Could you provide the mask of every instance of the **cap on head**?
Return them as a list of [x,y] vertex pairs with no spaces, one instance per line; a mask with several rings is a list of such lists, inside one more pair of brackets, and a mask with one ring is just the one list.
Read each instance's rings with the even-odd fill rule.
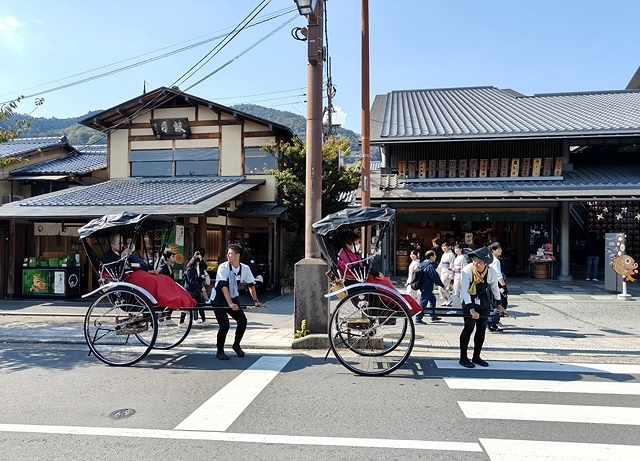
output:
[[493,256],[490,250],[486,247],[482,247],[469,253],[468,256],[473,259],[477,259],[486,263],[487,264],[491,264],[493,261]]

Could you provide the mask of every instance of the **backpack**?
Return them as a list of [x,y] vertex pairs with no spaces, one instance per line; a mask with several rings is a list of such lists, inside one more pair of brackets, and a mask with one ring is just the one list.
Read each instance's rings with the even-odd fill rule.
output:
[[414,290],[420,290],[422,285],[422,282],[424,274],[424,270],[421,268],[414,272],[411,282],[410,280],[410,288]]

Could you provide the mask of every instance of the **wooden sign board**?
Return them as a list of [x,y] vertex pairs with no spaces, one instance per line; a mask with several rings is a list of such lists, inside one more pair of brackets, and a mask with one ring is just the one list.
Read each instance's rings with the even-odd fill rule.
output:
[[458,162],[458,177],[463,178],[467,177],[467,159],[460,159]]
[[398,164],[398,176],[401,178],[405,179],[407,174],[407,165],[405,161],[399,161]]
[[474,178],[476,178],[478,173],[478,159],[470,159],[469,162],[469,177]]
[[506,158],[502,158],[504,159],[501,159],[500,170],[500,175],[501,177],[505,177],[509,176],[510,172],[510,168],[509,163],[510,165],[510,159]]
[[446,173],[447,161],[445,160],[439,160],[438,163],[438,176],[439,178],[443,178],[446,177]]
[[519,175],[520,158],[514,158],[512,160],[511,158],[511,163],[510,176],[513,177],[518,177]]
[[549,157],[545,158],[544,157],[543,166],[543,176],[547,177],[552,175],[552,166],[553,158]]
[[429,178],[436,178],[436,160],[429,160],[428,175]]
[[489,172],[490,177],[497,177],[499,169],[499,159],[491,159],[490,162],[490,174]]
[[487,177],[488,169],[488,159],[480,159],[479,168],[479,177],[481,178],[485,178]]
[[449,160],[448,175],[449,178],[453,178],[457,177],[457,160],[453,159],[455,160]]
[[409,161],[408,164],[408,169],[407,176],[408,174],[408,179],[416,179],[416,162],[414,161]]
[[522,161],[522,177],[526,177],[530,176],[531,158],[523,158]]
[[542,158],[533,158],[532,172],[531,176],[534,177],[539,177],[541,172],[542,162]]
[[427,162],[425,161],[419,161],[418,166],[418,177],[421,179],[426,179],[427,175]]
[[562,176],[563,166],[564,161],[563,157],[556,157],[555,159],[554,176]]

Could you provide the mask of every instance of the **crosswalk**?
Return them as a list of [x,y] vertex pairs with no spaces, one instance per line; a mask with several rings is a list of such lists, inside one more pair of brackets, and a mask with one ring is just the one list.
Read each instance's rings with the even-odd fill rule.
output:
[[[461,369],[456,360],[434,360],[436,367],[443,372],[443,379],[450,390],[457,391],[474,391],[475,399],[457,399],[458,406],[467,419],[481,421],[488,425],[492,421],[508,421],[513,425],[522,425],[522,433],[527,433],[527,424],[534,422],[561,423],[567,425],[576,424],[624,426],[624,430],[640,426],[640,409],[637,397],[640,393],[640,365],[630,364],[593,364],[538,362],[511,362],[505,361],[491,362],[488,368],[477,368],[466,372],[464,378],[452,371]],[[479,441],[491,461],[524,460],[623,460],[640,459],[640,448],[635,437],[620,443],[586,443],[582,441],[530,440],[502,438],[498,439],[480,437]],[[537,402],[546,395],[556,399],[558,394],[577,394],[570,402],[579,400],[580,404]],[[479,398],[482,394],[476,391],[498,391],[502,398],[485,401]],[[611,396],[616,405],[601,405],[603,400],[608,400],[607,396]],[[597,395],[601,399],[592,404]],[[635,433],[639,433],[640,429],[631,429]],[[510,378],[502,378],[506,373]],[[470,393],[462,393],[463,398]],[[572,434],[567,429],[564,434]]]

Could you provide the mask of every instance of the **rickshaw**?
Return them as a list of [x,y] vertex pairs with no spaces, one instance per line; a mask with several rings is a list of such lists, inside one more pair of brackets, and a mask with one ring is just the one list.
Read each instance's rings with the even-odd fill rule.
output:
[[140,242],[138,255],[153,268],[157,269],[160,262],[160,255],[168,246],[168,240],[175,225],[175,218],[123,212],[115,215],[107,215],[93,220],[79,229],[79,236],[90,263],[97,274],[99,287],[82,298],[97,296],[88,309],[84,322],[84,335],[91,352],[104,363],[116,366],[132,365],[143,359],[153,349],[170,349],[181,344],[190,332],[193,321],[191,309],[174,310],[159,305],[154,295],[142,287],[128,282],[127,274],[136,263],[130,264],[130,254],[117,261],[108,263],[103,262],[103,256],[110,248],[109,239],[111,235],[118,234],[130,241],[128,254]]
[[[324,296],[331,299],[332,310],[328,327],[330,347],[338,361],[349,370],[357,374],[373,376],[391,373],[403,365],[413,349],[415,338],[415,330],[412,318],[417,312],[400,293],[370,276],[376,257],[380,252],[384,237],[395,217],[395,210],[390,208],[363,207],[346,209],[329,215],[312,225],[312,229],[324,260],[331,266],[327,273],[331,286],[330,292]],[[360,253],[358,260],[340,263],[340,251],[353,235],[369,236],[373,244],[369,255]]]

